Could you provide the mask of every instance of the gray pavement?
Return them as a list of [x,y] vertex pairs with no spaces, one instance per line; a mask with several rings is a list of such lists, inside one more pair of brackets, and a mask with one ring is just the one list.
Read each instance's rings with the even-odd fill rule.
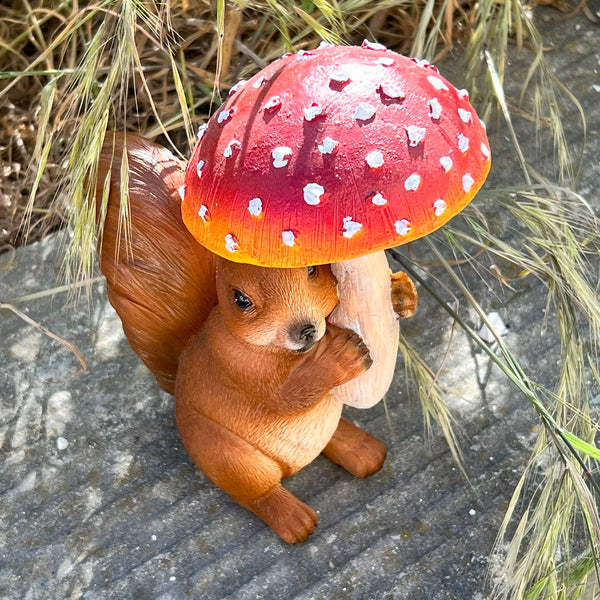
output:
[[[455,330],[440,376],[451,391],[447,399],[457,418],[469,481],[460,474],[441,435],[426,438],[413,384],[406,380],[401,362],[386,402],[367,411],[347,410],[345,414],[388,445],[388,457],[383,470],[367,480],[356,480],[321,456],[285,484],[319,513],[320,525],[307,543],[292,548],[278,539],[265,525],[204,479],[184,452],[175,427],[172,398],[162,392],[128,346],[115,313],[107,303],[102,282],[94,285],[90,302],[66,306],[62,294],[18,304],[32,318],[78,347],[89,363],[83,374],[73,353],[7,311],[0,312],[0,501],[0,598],[13,599],[263,599],[338,599],[485,600],[493,580],[502,576],[499,557],[489,556],[504,512],[535,440],[536,415],[523,398],[459,330]],[[531,277],[520,281],[513,292],[464,270],[470,289],[488,311],[497,311],[509,328],[504,338],[533,378],[551,387],[556,373],[557,337],[546,309],[545,287]],[[600,27],[579,16],[546,32],[556,50],[549,57],[561,78],[583,103],[588,119],[588,139],[580,190],[599,208],[596,185],[600,177]],[[64,235],[59,234],[17,252],[12,262],[0,256],[0,301],[56,286]],[[438,368],[447,350],[452,324],[446,313],[422,291],[420,307],[413,319],[402,323],[405,334]],[[495,185],[517,183],[519,172],[502,136],[490,129],[495,154],[492,181]],[[552,148],[530,146],[526,150],[536,154],[539,169],[552,160]],[[574,115],[567,133],[574,144],[582,137]],[[530,139],[527,121],[516,119],[516,127]]]

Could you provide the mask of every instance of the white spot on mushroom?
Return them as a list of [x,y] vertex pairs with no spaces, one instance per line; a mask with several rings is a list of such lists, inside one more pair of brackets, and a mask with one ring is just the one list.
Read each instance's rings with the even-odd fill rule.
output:
[[317,48],[317,50],[320,50],[324,48],[332,47],[335,45],[324,40],[322,40]]
[[439,160],[441,165],[445,172],[447,172],[452,168],[453,164],[453,163],[452,159],[448,156],[441,156]]
[[490,151],[489,149],[484,142],[481,142],[481,151],[484,157],[489,158],[490,156]]
[[277,96],[273,96],[265,103],[264,108],[265,111],[273,111],[281,107],[282,103],[281,97]]
[[433,203],[434,213],[436,217],[438,217],[442,215],[445,211],[447,207],[447,203],[442,199],[438,199]]
[[317,117],[323,114],[323,109],[316,104],[312,104],[312,105],[308,107],[303,109],[304,114],[304,118],[308,121],[312,121]]
[[250,200],[248,206],[248,211],[254,216],[258,216],[261,214],[262,210],[262,202],[261,198],[257,197]]
[[405,94],[403,90],[398,86],[392,83],[385,83],[378,86],[378,91],[384,96],[390,99],[396,100],[400,100],[405,98]]
[[239,247],[237,241],[233,235],[228,233],[225,237],[225,247],[229,252],[233,253],[239,250]]
[[432,119],[437,120],[441,117],[442,107],[437,98],[434,98],[429,101],[430,112],[429,115]]
[[447,86],[440,78],[432,75],[431,75],[427,77],[427,79],[432,86],[438,91],[443,90],[448,91],[449,88]]
[[415,147],[425,139],[426,129],[415,125],[405,126],[409,141],[409,146]]
[[431,65],[431,63],[426,59],[420,59],[415,57],[415,58],[410,59],[412,60],[418,65],[416,66],[425,67],[430,67]]
[[276,168],[281,168],[286,166],[292,153],[292,149],[288,147],[285,147],[277,147],[272,151],[273,165]]
[[207,222],[208,218],[208,210],[207,206],[203,205],[201,205],[199,210],[198,212],[198,216],[205,222]]
[[406,191],[416,191],[421,183],[421,178],[419,174],[413,173],[405,180],[404,185]]
[[394,65],[395,64],[395,60],[393,58],[389,57],[379,57],[376,62],[377,64],[385,67],[389,67]]
[[469,173],[466,173],[462,178],[462,182],[463,188],[465,192],[469,192],[471,188],[474,183],[474,179],[472,177]]
[[385,205],[387,203],[387,199],[380,193],[377,193],[372,196],[371,200],[374,205],[381,206]]
[[178,188],[178,193],[180,197],[182,202],[183,202],[185,198],[185,194],[186,188],[185,184]]
[[229,93],[230,96],[236,93],[237,92],[245,86],[248,80],[242,79],[235,84],[230,88]]
[[324,188],[320,185],[316,183],[309,183],[303,188],[303,192],[304,200],[307,204],[312,205],[317,205],[320,203],[321,197],[324,193]]
[[396,220],[395,227],[396,231],[399,235],[404,236],[406,236],[409,232],[411,228],[411,223],[406,219],[402,219],[397,221]]
[[208,124],[205,123],[200,125],[197,134],[197,139],[200,140],[202,139],[208,128]]
[[295,242],[295,236],[293,232],[288,230],[289,231],[282,231],[282,239],[284,244],[291,247],[294,246]]
[[233,114],[233,109],[227,109],[229,110],[224,110],[220,111],[217,117],[217,123],[221,125],[223,124],[232,118]]
[[299,61],[303,61],[306,58],[314,55],[315,53],[310,51],[302,50],[300,50],[296,55],[296,61],[301,62]]
[[365,158],[366,162],[371,169],[378,169],[382,167],[384,163],[383,154],[379,151],[376,150],[369,152]]
[[337,71],[330,76],[332,82],[340,84],[347,84],[351,79],[351,75],[347,71],[341,70]]
[[252,85],[253,88],[257,89],[261,87],[266,83],[267,79],[265,76],[260,76]]
[[361,102],[358,106],[353,116],[357,120],[367,121],[372,118],[375,114],[376,110],[372,105],[366,102]]
[[480,123],[484,130],[487,130],[487,127],[485,122],[481,119],[480,118]]
[[457,91],[460,96],[467,100],[469,99],[469,91],[463,88],[462,89],[458,89]]
[[338,140],[335,140],[330,137],[326,137],[323,141],[318,147],[319,151],[323,154],[336,154],[339,144]]
[[463,122],[468,123],[472,120],[472,115],[470,111],[459,107],[457,111],[459,116]]
[[388,49],[385,45],[367,40],[366,39],[362,42],[361,46],[362,48],[380,51],[385,51]]
[[201,178],[202,176],[202,169],[203,169],[205,165],[205,161],[203,160],[199,160],[196,168],[198,178]]
[[459,150],[463,153],[466,153],[469,147],[469,138],[465,136],[461,133],[459,133],[457,137],[458,141],[458,146]]
[[348,217],[343,218],[343,236],[347,238],[351,238],[362,229],[362,224],[357,222],[353,221],[351,217],[347,216]]
[[228,158],[232,156],[234,151],[238,151],[241,147],[241,145],[239,141],[234,139],[235,140],[231,140],[224,150],[223,155],[225,156],[224,157]]

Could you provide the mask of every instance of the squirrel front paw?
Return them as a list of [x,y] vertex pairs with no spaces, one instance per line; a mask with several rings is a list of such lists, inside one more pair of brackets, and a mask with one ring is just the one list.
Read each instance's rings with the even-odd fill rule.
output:
[[399,318],[403,319],[411,317],[415,311],[418,303],[418,297],[415,285],[405,272],[398,272],[391,274],[391,297],[393,308]]
[[296,414],[306,410],[318,402],[333,389],[359,376],[371,367],[373,361],[368,348],[357,333],[347,329],[343,329],[328,323],[325,334],[309,352],[298,357],[298,363],[291,372],[282,389],[277,409],[286,414]]
[[368,370],[373,362],[368,348],[360,336],[354,331],[328,324],[326,333],[319,344],[319,349],[320,368],[328,371],[334,379],[334,387],[352,380]]

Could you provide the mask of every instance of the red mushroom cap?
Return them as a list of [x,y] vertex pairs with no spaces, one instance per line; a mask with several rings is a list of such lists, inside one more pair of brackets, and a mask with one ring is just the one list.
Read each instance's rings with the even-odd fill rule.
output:
[[408,242],[434,231],[465,207],[482,185],[490,168],[490,154],[485,128],[468,101],[467,91],[458,91],[429,64],[393,53],[378,45],[366,43],[361,47],[326,46],[316,50],[282,57],[233,90],[230,98],[199,131],[199,139],[188,165],[182,196],[182,213],[185,224],[198,241],[212,251],[233,261],[276,267],[294,267],[337,262]]

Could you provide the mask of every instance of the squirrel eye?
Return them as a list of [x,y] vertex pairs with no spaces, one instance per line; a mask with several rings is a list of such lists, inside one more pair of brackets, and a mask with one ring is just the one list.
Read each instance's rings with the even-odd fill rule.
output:
[[236,305],[239,309],[243,311],[247,311],[251,309],[253,305],[253,303],[248,296],[247,296],[242,292],[238,290],[234,290],[234,301]]
[[307,269],[308,276],[309,278],[315,275],[317,270],[316,266],[308,266]]

